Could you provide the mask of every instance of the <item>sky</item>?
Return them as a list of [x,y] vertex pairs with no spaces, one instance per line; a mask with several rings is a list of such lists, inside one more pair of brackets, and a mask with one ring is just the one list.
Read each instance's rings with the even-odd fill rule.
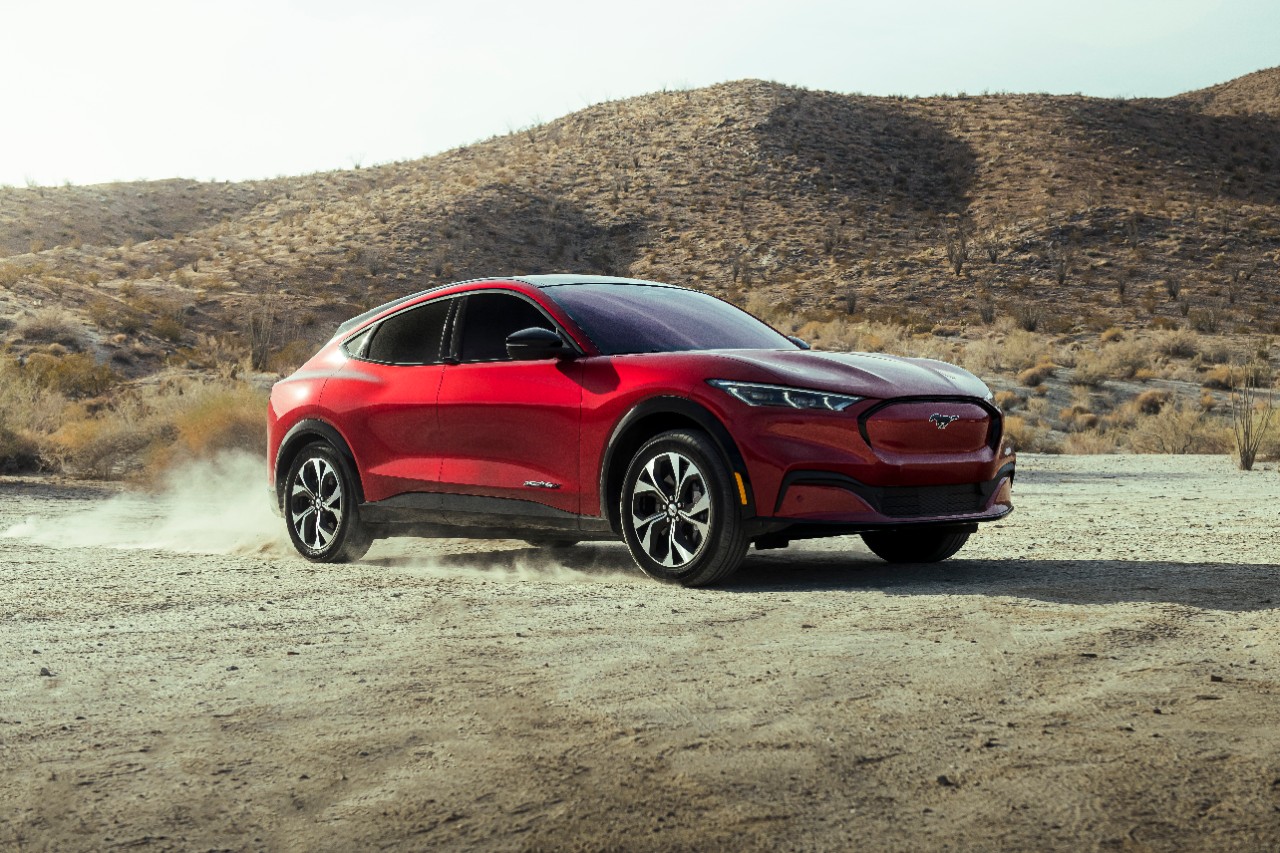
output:
[[75,184],[176,177],[207,180],[264,178],[414,159],[549,120],[601,101],[753,77],[814,89],[873,95],[1005,92],[1079,93],[1104,97],[1166,96],[1215,84],[1280,63],[1280,3],[1275,0],[875,0],[737,0],[733,2],[654,0],[628,4],[571,0],[408,2],[404,0],[220,0],[216,3],[185,0],[0,0],[0,185]]

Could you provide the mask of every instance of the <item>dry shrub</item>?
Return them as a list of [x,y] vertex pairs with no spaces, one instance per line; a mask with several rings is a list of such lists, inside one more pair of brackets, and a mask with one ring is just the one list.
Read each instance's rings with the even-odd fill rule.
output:
[[1192,454],[1228,453],[1232,446],[1230,431],[1222,419],[1208,414],[1197,406],[1181,402],[1167,407],[1158,415],[1143,415],[1138,417],[1129,434],[1129,445],[1131,450],[1138,453]]
[[1200,337],[1189,330],[1179,330],[1161,332],[1153,336],[1152,345],[1156,352],[1171,358],[1191,358],[1200,352]]
[[72,476],[89,479],[117,479],[136,467],[138,455],[157,438],[149,429],[139,429],[141,425],[122,419],[106,417],[71,421],[56,432],[52,437],[47,451],[62,471]]
[[1116,433],[1109,431],[1088,431],[1074,433],[1067,435],[1062,446],[1062,452],[1069,454],[1088,455],[1113,454],[1120,451],[1119,437]]
[[1077,356],[1074,372],[1070,381],[1074,384],[1090,387],[1099,387],[1104,381],[1133,379],[1142,371],[1148,369],[1150,356],[1147,347],[1140,341],[1132,340],[1113,344],[1100,350],[1084,351]]
[[1018,451],[1055,453],[1060,451],[1060,446],[1053,440],[1050,429],[1041,423],[1030,421],[1022,416],[1012,415],[1004,418],[1004,438]]
[[1081,432],[1096,429],[1099,423],[1099,417],[1078,404],[1061,410],[1059,414],[1059,419],[1063,425],[1064,430],[1070,432]]
[[1025,403],[1025,399],[1016,392],[1008,390],[1004,390],[995,393],[994,400],[997,406],[1003,411],[1009,411],[1017,408]]
[[1134,402],[1139,412],[1146,415],[1157,415],[1171,399],[1171,393],[1166,390],[1151,389],[1143,392],[1136,397]]
[[226,450],[240,450],[265,456],[267,443],[266,424],[267,395],[258,389],[245,385],[216,386],[208,385],[191,389],[170,401],[169,411],[160,413],[169,428],[166,433],[172,439],[163,443],[154,443],[147,455],[144,477],[152,480],[175,465],[193,458],[208,458]]
[[1233,377],[1239,377],[1240,371],[1229,365],[1223,364],[1210,369],[1202,376],[1201,387],[1217,390],[1230,390],[1233,386]]
[[1108,367],[1103,359],[1098,354],[1092,353],[1078,359],[1073,372],[1069,380],[1072,384],[1093,388],[1100,387],[1107,379],[1111,378]]
[[83,406],[66,408],[64,423],[43,440],[43,456],[55,467],[73,476],[106,479],[134,476],[153,482],[172,466],[194,458],[208,458],[226,450],[241,449],[258,455],[266,452],[266,393],[245,384],[170,378],[158,384],[117,390],[108,404],[90,410]]
[[67,311],[57,308],[46,308],[20,319],[15,326],[15,332],[25,341],[33,343],[55,343],[77,351],[83,348],[86,340],[85,330],[81,323]]
[[1017,377],[1018,381],[1023,385],[1029,387],[1034,387],[1042,385],[1045,380],[1055,375],[1058,368],[1057,365],[1050,363],[1042,363],[1032,367],[1028,368],[1020,372]]
[[1048,341],[1043,337],[1028,331],[1015,330],[1006,337],[1001,348],[1000,357],[1000,365],[1012,371],[1019,371],[1043,363],[1052,362],[1052,356]]
[[151,330],[155,335],[165,340],[176,343],[182,339],[187,331],[180,315],[176,313],[162,315],[152,323]]
[[28,357],[24,370],[39,385],[73,398],[95,396],[105,393],[120,377],[106,364],[97,364],[89,353],[73,353],[60,356],[47,353],[34,353]]
[[285,344],[270,356],[268,365],[271,370],[282,375],[289,374],[306,362],[314,353],[317,348],[313,343],[299,339],[294,339]]
[[1120,327],[1112,326],[1102,332],[1099,339],[1104,343],[1111,343],[1121,341],[1125,339],[1125,333]]
[[38,445],[30,436],[12,429],[4,422],[0,420],[0,473],[8,474],[32,472],[40,468],[40,455]]
[[0,361],[0,410],[8,427],[19,433],[34,434],[47,434],[53,432],[63,422],[69,403],[63,395],[40,384],[24,369],[19,367],[16,362],[8,359]]

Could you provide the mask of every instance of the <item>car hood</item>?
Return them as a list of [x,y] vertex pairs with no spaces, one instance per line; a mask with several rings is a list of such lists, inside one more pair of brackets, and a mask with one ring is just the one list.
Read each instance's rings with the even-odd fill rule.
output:
[[730,375],[711,377],[747,381],[771,382],[784,385],[833,391],[880,399],[901,396],[967,396],[982,399],[989,395],[989,389],[980,379],[960,367],[936,360],[900,357],[881,354],[813,351],[733,350],[716,353],[718,357],[740,366]]

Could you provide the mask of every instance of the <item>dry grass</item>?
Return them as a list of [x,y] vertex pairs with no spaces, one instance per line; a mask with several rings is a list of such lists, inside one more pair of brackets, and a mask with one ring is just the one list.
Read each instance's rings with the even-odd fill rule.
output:
[[[128,409],[139,380],[176,366],[199,371],[227,388],[252,370],[286,372],[311,353],[339,321],[376,302],[444,281],[494,273],[572,271],[634,275],[694,286],[746,305],[781,329],[828,350],[882,352],[955,361],[1002,388],[1029,386],[1002,404],[1018,411],[1022,441],[1041,447],[1126,447],[1155,397],[1129,411],[1124,398],[1097,406],[1088,396],[1144,395],[1131,384],[1157,378],[1220,387],[1226,362],[1253,359],[1270,371],[1270,342],[1256,346],[1254,334],[1280,334],[1280,177],[1274,96],[1280,73],[1272,71],[1181,98],[1133,101],[1030,95],[905,99],[846,96],[750,80],[600,104],[543,126],[412,162],[262,182],[214,185],[184,181],[0,191],[0,336],[28,366],[0,396],[15,403],[6,427],[38,445],[62,426],[96,418],[104,423],[68,429],[64,443],[137,457],[106,423]],[[1160,404],[1160,414],[1208,411],[1184,389]],[[132,427],[144,434],[158,415],[137,413]]]
[[1181,401],[1178,405],[1168,407],[1158,415],[1140,415],[1129,429],[1127,446],[1136,453],[1193,454],[1227,453],[1232,448],[1229,428],[1223,419],[1207,413],[1198,406]]
[[33,369],[30,360],[24,368],[12,359],[0,359],[0,471],[29,470],[41,467],[79,477],[105,479],[135,477],[148,482],[158,478],[170,465],[188,458],[205,458],[227,449],[242,449],[252,453],[266,453],[266,393],[236,380],[178,376],[163,381],[114,387],[110,396],[78,402]]
[[56,344],[74,350],[79,350],[86,344],[87,336],[84,326],[76,316],[65,309],[55,307],[41,309],[20,319],[15,325],[14,332],[18,338],[28,343],[45,344]]

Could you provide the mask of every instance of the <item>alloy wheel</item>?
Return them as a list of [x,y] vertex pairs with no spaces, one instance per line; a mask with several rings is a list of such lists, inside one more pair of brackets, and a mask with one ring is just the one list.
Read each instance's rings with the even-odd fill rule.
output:
[[693,562],[709,541],[713,519],[712,504],[706,480],[702,472],[690,458],[679,452],[665,450],[650,458],[634,481],[628,501],[631,525],[640,547],[649,558],[665,568],[680,569]]
[[317,552],[325,550],[332,542],[338,532],[344,511],[342,483],[337,470],[329,461],[319,456],[311,456],[299,469],[293,483],[289,501],[290,522],[298,538],[307,548]]

